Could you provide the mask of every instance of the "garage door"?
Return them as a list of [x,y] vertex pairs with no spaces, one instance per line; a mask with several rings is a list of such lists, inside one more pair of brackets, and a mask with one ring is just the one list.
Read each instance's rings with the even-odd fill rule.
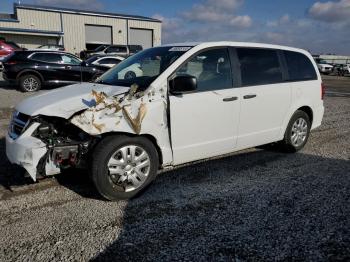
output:
[[129,44],[132,45],[141,45],[143,48],[144,49],[148,48],[153,47],[153,30],[143,29],[139,29],[131,28],[129,32],[130,34]]
[[112,44],[112,27],[108,26],[87,25],[85,25],[85,26],[85,31],[86,43],[91,44]]

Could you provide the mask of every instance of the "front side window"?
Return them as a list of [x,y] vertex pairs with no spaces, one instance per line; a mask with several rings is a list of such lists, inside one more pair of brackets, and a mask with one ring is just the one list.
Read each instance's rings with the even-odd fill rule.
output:
[[190,47],[179,47],[165,46],[163,47],[157,47],[144,50],[126,59],[98,78],[96,82],[112,85],[127,86],[129,87],[133,84],[137,84],[140,90],[144,90],[163,72],[175,61],[186,52],[192,48]]
[[228,50],[227,48],[221,48],[219,49],[213,49],[202,52],[198,54],[193,57],[187,62],[180,67],[176,72],[176,76],[183,75],[188,75],[193,76],[197,78],[197,85],[198,91],[208,91],[224,89],[232,88],[232,74]]
[[284,53],[288,69],[289,76],[289,80],[293,81],[302,80],[313,80],[317,79],[317,75],[315,71],[315,69],[308,57],[307,57],[303,54],[295,52],[289,51],[284,51]]
[[282,72],[276,50],[253,48],[237,48],[237,52],[240,64],[242,86],[262,85],[267,84],[271,84],[283,82]]

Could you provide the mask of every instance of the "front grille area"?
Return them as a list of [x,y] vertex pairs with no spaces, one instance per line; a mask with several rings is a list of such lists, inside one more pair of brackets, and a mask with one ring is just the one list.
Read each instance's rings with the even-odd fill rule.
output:
[[15,139],[19,137],[24,131],[25,129],[28,125],[30,120],[30,116],[27,115],[22,113],[18,112],[15,111],[13,114],[9,129],[9,134],[11,138]]

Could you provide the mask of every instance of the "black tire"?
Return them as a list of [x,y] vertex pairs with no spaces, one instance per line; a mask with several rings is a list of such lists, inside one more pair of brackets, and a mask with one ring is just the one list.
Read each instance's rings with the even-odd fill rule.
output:
[[125,79],[132,79],[136,78],[136,73],[132,71],[129,71],[125,73],[124,78]]
[[41,89],[42,85],[41,79],[35,75],[31,74],[25,74],[19,78],[19,86],[21,91],[24,92],[35,92]]
[[[293,153],[298,151],[302,149],[305,145],[306,144],[310,134],[311,124],[309,116],[303,111],[299,110],[294,113],[289,122],[287,128],[285,132],[284,138],[281,142],[282,147],[283,151]],[[293,130],[293,126],[299,119],[303,119],[306,123],[307,124],[306,133],[305,139],[299,144],[297,144],[293,143],[292,139],[292,135],[294,134]]]
[[[94,151],[92,159],[92,166],[91,173],[93,182],[98,192],[105,198],[112,201],[118,200],[129,199],[135,196],[149,185],[155,178],[157,174],[159,163],[158,153],[152,142],[146,138],[142,137],[131,137],[123,135],[117,135],[105,138],[97,145]],[[149,172],[147,177],[141,186],[130,192],[121,191],[119,187],[113,182],[109,174],[108,167],[108,163],[114,153],[126,146],[135,146],[140,147],[147,152],[150,162]]]

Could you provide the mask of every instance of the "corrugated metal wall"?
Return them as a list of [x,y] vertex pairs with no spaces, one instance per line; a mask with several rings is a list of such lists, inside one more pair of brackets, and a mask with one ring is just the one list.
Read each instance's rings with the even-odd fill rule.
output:
[[[126,19],[109,18],[92,16],[79,15],[69,14],[62,14],[63,18],[64,40],[64,44],[66,49],[73,53],[77,53],[84,49],[85,49],[85,24],[96,25],[106,25],[112,27],[112,36],[113,43],[124,44],[126,43]],[[118,33],[120,29],[121,33]]]
[[36,10],[30,10],[17,8],[17,13],[19,22],[0,22],[1,27],[15,28],[28,29],[38,30],[57,31],[61,31],[60,18],[60,14],[53,12],[48,12]]
[[[127,24],[129,25],[129,28],[138,28],[153,29],[153,44],[156,46],[161,44],[161,23],[147,21],[129,20],[122,18],[104,17],[88,15],[62,13],[62,25],[61,24],[61,14],[57,12],[54,12],[35,10],[22,9],[18,6],[17,13],[19,22],[0,22],[0,27],[15,28],[38,30],[55,31],[60,32],[63,25],[64,35],[63,37],[66,50],[72,53],[78,53],[85,48],[85,24],[112,26],[112,36],[113,44],[127,44],[128,31]],[[52,36],[47,36],[48,38],[52,38]],[[29,44],[27,47],[32,48]]]

